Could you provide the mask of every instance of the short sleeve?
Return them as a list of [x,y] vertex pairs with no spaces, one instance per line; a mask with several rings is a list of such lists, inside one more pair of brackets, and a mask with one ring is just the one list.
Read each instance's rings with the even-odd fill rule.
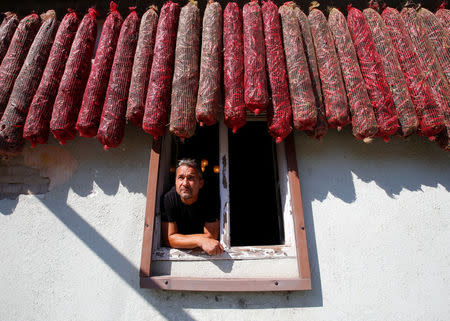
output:
[[163,222],[175,222],[177,221],[177,217],[176,204],[173,191],[171,190],[165,194],[163,198],[161,212],[161,218]]

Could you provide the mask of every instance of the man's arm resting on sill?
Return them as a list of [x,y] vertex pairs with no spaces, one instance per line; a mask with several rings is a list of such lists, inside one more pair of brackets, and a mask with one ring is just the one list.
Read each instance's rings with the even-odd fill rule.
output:
[[173,248],[190,249],[198,247],[210,255],[220,255],[223,251],[223,247],[217,239],[219,232],[219,221],[214,222],[206,222],[204,226],[204,234],[189,234],[187,235],[178,233],[177,222],[162,222],[163,239],[166,244]]

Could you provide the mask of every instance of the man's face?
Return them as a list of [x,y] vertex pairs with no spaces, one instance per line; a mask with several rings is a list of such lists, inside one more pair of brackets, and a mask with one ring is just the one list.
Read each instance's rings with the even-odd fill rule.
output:
[[196,169],[186,165],[182,165],[177,168],[176,173],[176,192],[180,195],[181,199],[189,203],[193,203],[197,200],[199,191],[203,186],[204,181],[200,178],[199,174]]

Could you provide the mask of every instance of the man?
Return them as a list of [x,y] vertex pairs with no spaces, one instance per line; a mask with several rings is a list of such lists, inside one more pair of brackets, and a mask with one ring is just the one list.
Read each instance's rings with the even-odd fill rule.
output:
[[201,190],[204,184],[201,171],[196,161],[192,159],[182,159],[178,161],[175,177],[175,185],[170,191],[165,194],[163,199],[162,222],[162,229],[163,239],[166,244],[173,248],[190,249],[199,247],[209,255],[220,255],[223,251],[223,247],[218,240],[219,230],[218,210],[213,197],[209,197]]

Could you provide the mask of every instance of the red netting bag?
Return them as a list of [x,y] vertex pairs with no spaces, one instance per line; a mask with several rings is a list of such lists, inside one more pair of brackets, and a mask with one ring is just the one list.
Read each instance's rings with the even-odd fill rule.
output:
[[416,132],[419,123],[415,108],[410,96],[406,82],[395,50],[393,46],[387,29],[381,16],[372,8],[368,8],[363,11],[363,13],[369,26],[376,48],[381,60],[385,74],[395,105],[401,127],[402,135],[406,137]]
[[195,1],[191,1],[181,9],[178,26],[178,30],[176,44],[174,72],[172,86],[170,124],[170,132],[178,136],[183,139],[193,137],[196,127],[195,111],[197,98],[199,77],[200,40],[201,28],[201,23],[200,12]]
[[0,120],[5,109],[14,84],[29,50],[35,36],[40,26],[40,20],[37,14],[34,13],[27,16],[21,20],[15,31],[7,52],[2,61],[0,68]]
[[179,5],[168,0],[162,7],[158,22],[155,44],[154,54],[147,94],[142,129],[153,136],[155,140],[164,135],[168,121],[170,104],[170,98],[175,50],[175,46],[178,22],[180,10]]
[[308,64],[308,68],[313,90],[317,112],[317,119],[316,124],[313,129],[309,131],[305,131],[306,134],[317,139],[319,139],[325,135],[328,129],[328,125],[326,117],[326,113],[323,98],[317,59],[312,36],[310,27],[309,20],[305,13],[298,8],[295,8],[300,26],[305,53]]
[[51,51],[39,85],[31,103],[24,128],[23,137],[30,141],[33,147],[37,144],[43,144],[47,142],[50,128],[49,125],[52,112],[52,108],[55,100],[60,82],[69,53],[74,38],[79,24],[79,20],[76,13],[70,9],[61,22],[55,37]]
[[86,84],[89,74],[97,32],[96,9],[90,8],[88,13],[84,16],[80,24],[74,39],[60,84],[53,108],[50,124],[51,131],[54,136],[61,144],[65,144],[66,140],[72,139],[76,136],[76,131],[75,127]]
[[98,131],[97,136],[98,141],[103,145],[105,149],[116,147],[121,143],[123,139],[126,120],[125,118],[127,101],[132,72],[133,60],[137,44],[140,20],[135,10],[135,7],[131,7],[130,11],[121,28],[110,76]]
[[360,10],[349,6],[347,19],[348,25],[358,57],[362,74],[364,78],[368,94],[374,110],[379,128],[377,136],[380,136],[387,140],[389,136],[395,134],[399,128],[397,113],[395,109],[394,101],[387,82],[379,55],[376,49],[370,30],[369,26],[364,16]]
[[244,51],[244,100],[247,107],[251,112],[258,114],[266,110],[269,100],[266,73],[263,25],[261,9],[257,0],[253,0],[243,6],[243,29]]
[[292,108],[290,102],[286,65],[283,48],[281,24],[277,7],[272,1],[268,0],[263,3],[262,7],[266,52],[266,57],[268,69],[269,80],[272,96],[272,102],[269,106],[268,115],[268,126],[269,134],[275,138],[277,143],[280,143],[292,130],[291,124],[292,120]]
[[339,129],[344,126],[350,123],[349,109],[341,71],[332,36],[327,24],[327,20],[321,11],[313,7],[308,17],[314,42],[323,93],[327,119],[330,127]]
[[426,32],[426,36],[427,36],[439,62],[446,76],[447,80],[450,80],[450,36],[441,23],[438,18],[425,8],[421,8],[418,12]]
[[200,69],[200,75],[196,111],[196,118],[200,125],[214,125],[218,120],[220,110],[221,86],[222,32],[222,9],[220,3],[209,0],[205,10],[203,19],[202,42]]
[[120,30],[123,20],[117,9],[117,4],[111,1],[110,6],[110,13],[107,17],[103,25],[102,30],[95,57],[85,89],[81,106],[78,116],[76,127],[81,136],[88,137],[92,137],[96,136],[100,121],[102,110],[115,52]]
[[137,126],[142,128],[142,121],[144,113],[146,96],[153,58],[153,52],[155,44],[156,32],[158,20],[157,10],[156,6],[151,6],[144,14],[141,20],[139,32],[139,36],[134,59],[127,107],[126,118]]
[[445,29],[446,29],[448,34],[450,34],[450,10],[446,9],[445,7],[445,3],[443,3],[440,7],[435,14],[437,18],[441,21],[441,23]]
[[229,2],[224,11],[223,16],[223,36],[224,58],[224,96],[225,100],[224,109],[224,122],[226,126],[232,129],[233,133],[236,133],[238,129],[245,125],[246,121],[246,112],[244,98],[244,69],[243,24],[242,12],[237,3],[233,2]]
[[12,38],[17,27],[19,23],[19,21],[16,14],[9,12],[7,12],[5,17],[0,28],[0,65],[7,51]]
[[357,55],[352,40],[344,15],[334,7],[330,12],[328,20],[329,27],[333,35],[342,72],[348,99],[352,116],[352,127],[353,135],[359,139],[365,139],[374,136],[378,131],[378,127],[374,111],[364,84],[364,80],[359,67]]
[[283,40],[289,85],[290,100],[291,102],[294,128],[297,130],[312,130],[316,124],[317,120],[317,109],[310,76],[308,68],[308,64],[303,43],[299,21],[297,17],[297,7],[294,2],[290,1],[281,6],[279,10],[282,23]]
[[411,97],[416,108],[416,112],[419,118],[420,132],[422,135],[432,137],[442,130],[442,116],[436,115],[438,108],[437,104],[433,97],[429,86],[420,67],[419,59],[399,12],[395,9],[388,7],[382,12],[382,16],[390,35],[394,47],[397,53],[410,93]]
[[38,86],[51,49],[53,40],[59,24],[56,18],[55,11],[49,10],[46,14],[41,15],[43,22],[30,48],[22,68],[16,80],[4,114],[0,122],[0,153],[9,154],[17,154],[21,152],[24,143],[23,136],[23,128],[31,101],[35,93]]

